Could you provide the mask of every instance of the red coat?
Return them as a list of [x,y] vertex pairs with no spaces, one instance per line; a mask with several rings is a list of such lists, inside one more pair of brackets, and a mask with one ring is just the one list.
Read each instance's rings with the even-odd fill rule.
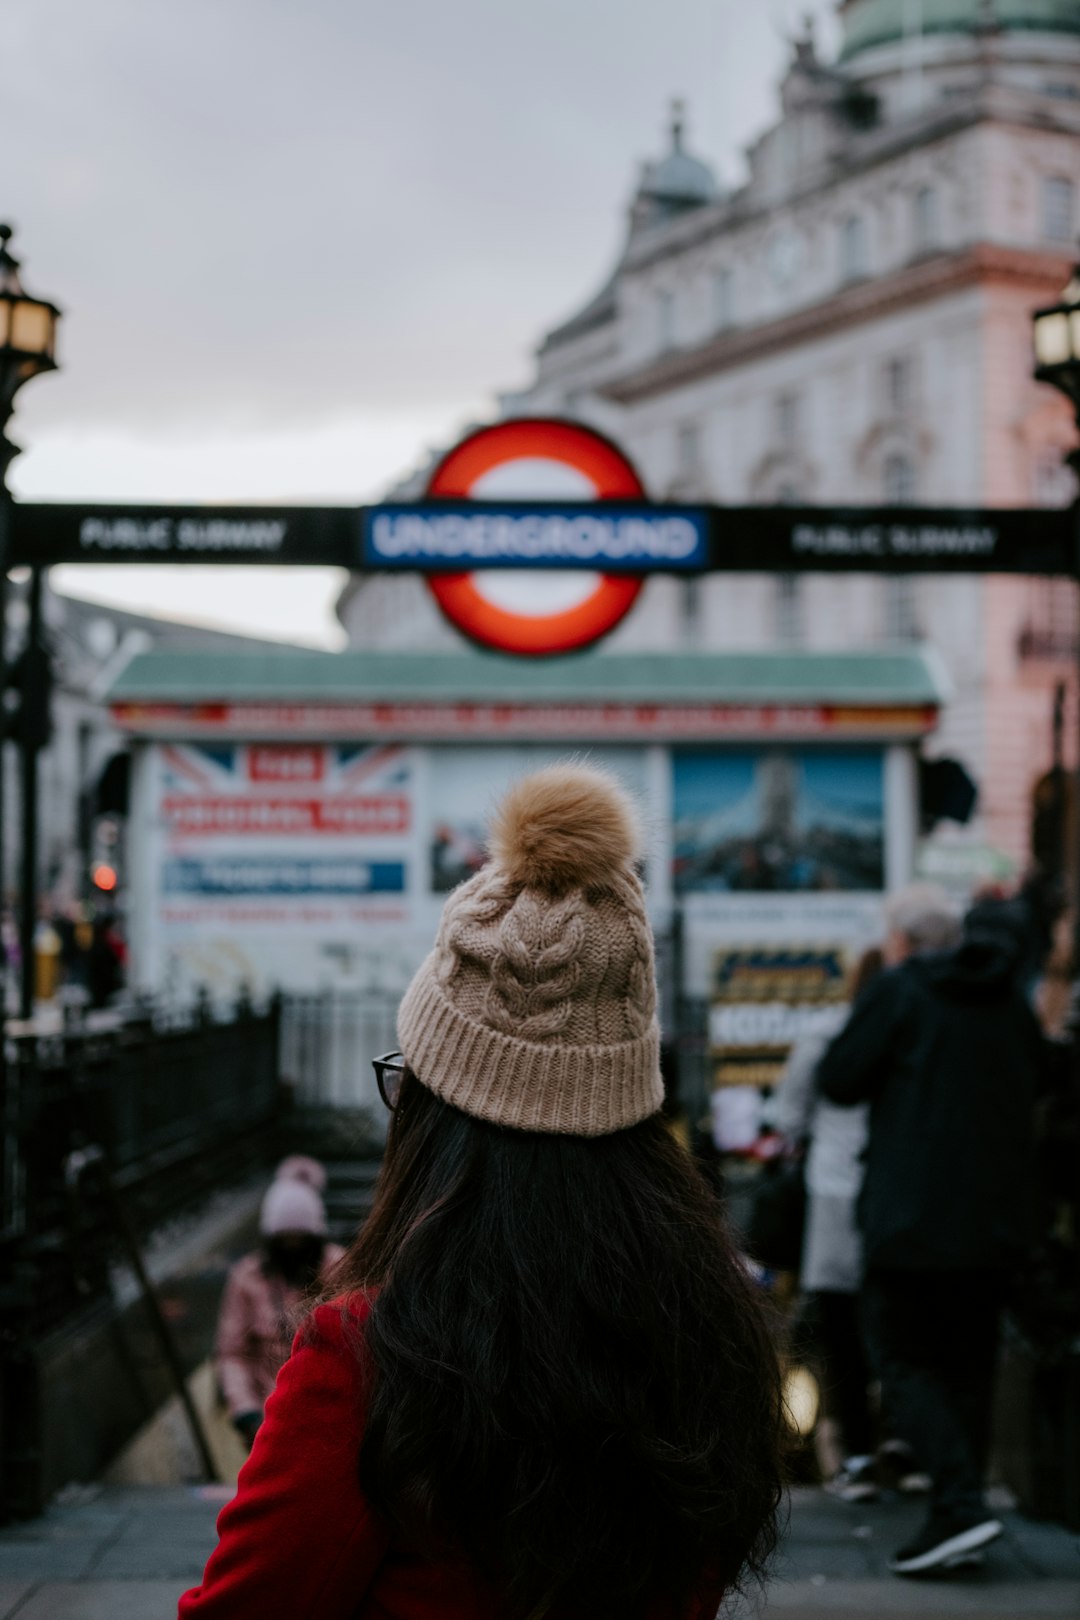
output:
[[[313,1344],[297,1338],[266,1407],[265,1419],[241,1473],[237,1495],[218,1516],[219,1544],[206,1565],[202,1585],[181,1597],[178,1620],[501,1620],[497,1595],[463,1563],[429,1564],[403,1552],[360,1489],[357,1462],[363,1419],[360,1396],[360,1370],[354,1348],[347,1343],[338,1304],[318,1307]],[[713,1590],[704,1595],[686,1620],[714,1620],[723,1594]],[[350,1305],[359,1322],[366,1313],[366,1301]],[[565,1611],[546,1620],[572,1620]],[[668,1620],[667,1611],[658,1610],[654,1620]]]

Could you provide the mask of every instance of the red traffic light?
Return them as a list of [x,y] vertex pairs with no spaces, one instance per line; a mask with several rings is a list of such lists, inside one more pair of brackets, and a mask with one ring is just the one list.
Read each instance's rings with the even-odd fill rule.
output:
[[100,863],[93,868],[92,875],[92,880],[96,888],[106,893],[111,893],[116,889],[118,881],[117,871],[111,866],[104,863]]

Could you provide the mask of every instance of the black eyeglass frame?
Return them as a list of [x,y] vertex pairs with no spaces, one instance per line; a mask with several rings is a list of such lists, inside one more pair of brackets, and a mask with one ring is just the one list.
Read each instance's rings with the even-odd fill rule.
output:
[[397,1107],[403,1078],[407,1067],[404,1055],[398,1050],[373,1059],[372,1063],[380,1097],[386,1108],[392,1113]]

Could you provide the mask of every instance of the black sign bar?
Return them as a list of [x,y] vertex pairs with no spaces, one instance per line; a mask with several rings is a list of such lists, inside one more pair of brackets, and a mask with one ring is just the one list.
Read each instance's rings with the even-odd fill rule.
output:
[[15,503],[12,514],[11,566],[48,566],[71,563],[260,564],[359,567],[360,550],[360,509],[354,507],[111,505],[74,505],[54,503]]
[[814,507],[711,507],[710,571],[890,572],[1061,575],[1076,576],[1080,523],[1075,509],[885,507],[820,508]]
[[[436,512],[461,511],[460,504],[429,502],[365,508],[325,507],[14,504],[10,566],[50,566],[63,563],[171,563],[334,566],[352,570],[459,572],[479,567],[587,568],[608,573],[686,572],[689,559],[664,562],[660,547],[620,558],[616,549],[632,531],[631,511],[698,527],[707,542],[688,566],[702,572],[897,572],[1076,576],[1080,523],[1075,509],[747,506],[627,506],[628,521],[610,554],[596,552],[596,535],[582,536],[579,556],[564,526],[575,515],[561,503],[477,502],[468,506],[485,515],[484,533],[495,536],[490,552],[462,551],[436,555],[379,556],[370,541],[379,516],[429,518]],[[560,529],[559,545],[551,555],[521,556],[521,540],[531,517]],[[496,537],[502,533],[519,537],[500,556]],[[604,502],[604,511],[614,516],[621,503]],[[588,528],[587,508],[577,518]]]

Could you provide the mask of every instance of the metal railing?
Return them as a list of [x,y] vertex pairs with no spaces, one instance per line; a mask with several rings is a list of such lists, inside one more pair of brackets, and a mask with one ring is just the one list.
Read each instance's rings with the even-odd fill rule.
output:
[[297,1106],[305,1110],[364,1111],[378,1128],[381,1124],[382,1111],[370,1060],[396,1047],[397,995],[375,990],[336,990],[310,994],[290,994],[282,1002],[281,1045],[281,1078],[291,1086]]
[[0,1281],[7,1306],[19,1312],[22,1333],[46,1332],[83,1303],[106,1292],[115,1245],[101,1205],[90,1197],[74,1205],[66,1168],[72,1155],[91,1147],[101,1150],[141,1229],[149,1229],[185,1209],[230,1178],[255,1166],[259,1134],[272,1125],[278,1108],[280,1004],[258,1010],[242,1003],[228,1020],[216,1020],[204,1004],[193,1008],[186,1018],[157,1019],[151,1012],[104,1029],[77,1027],[50,1034],[24,1033],[7,1037],[7,1061],[0,1106]]

